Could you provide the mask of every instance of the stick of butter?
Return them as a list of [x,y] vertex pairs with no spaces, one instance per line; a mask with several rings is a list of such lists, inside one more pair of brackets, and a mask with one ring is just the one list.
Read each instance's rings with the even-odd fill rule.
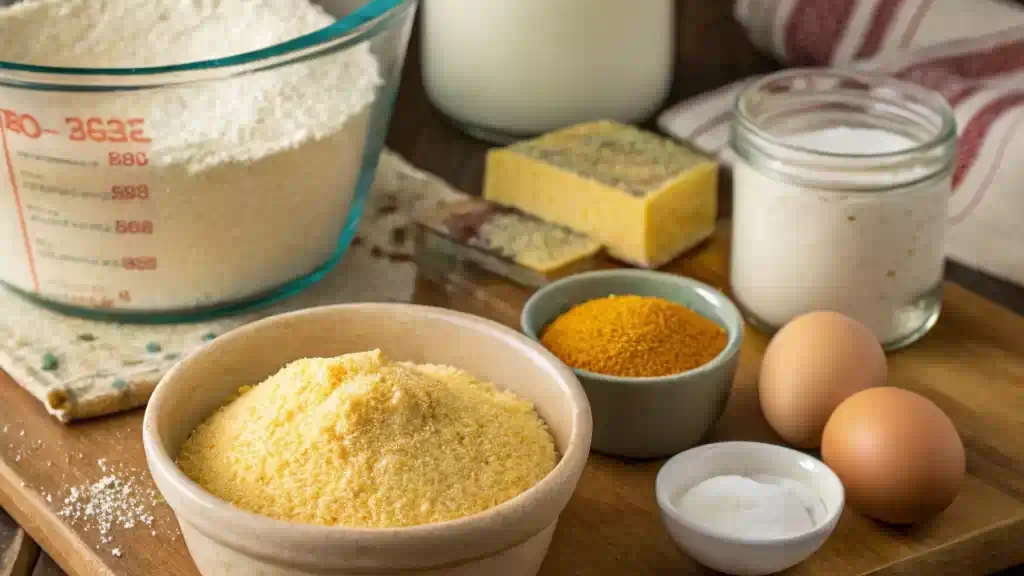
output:
[[655,134],[610,121],[578,125],[488,153],[484,193],[487,200],[515,208],[588,235],[603,244],[610,255],[631,264],[651,268],[659,267],[708,238],[714,232],[717,210],[718,164],[711,159]]
[[601,249],[600,244],[587,236],[506,207],[499,206],[480,199],[468,198],[452,202],[428,212],[417,214],[419,263],[428,270],[446,267],[438,263],[454,258],[471,262],[488,271],[527,286],[540,287],[558,278],[594,268],[596,264],[594,257]]

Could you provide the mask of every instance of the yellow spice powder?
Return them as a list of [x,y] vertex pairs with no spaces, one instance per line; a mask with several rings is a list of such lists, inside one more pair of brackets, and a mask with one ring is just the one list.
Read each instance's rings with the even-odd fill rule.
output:
[[184,445],[177,463],[187,475],[211,493],[243,509],[278,519],[312,524],[375,528],[397,527],[439,522],[471,515],[505,502],[535,485],[555,467],[557,455],[553,437],[530,403],[454,367],[393,362],[378,350],[332,358],[303,359],[290,364],[258,386],[240,388],[238,396],[198,427]]
[[728,335],[719,325],[685,306],[659,298],[633,295],[613,296],[588,301],[573,307],[546,327],[541,336],[541,343],[568,366],[591,372],[622,377],[657,377],[675,374],[696,368],[709,362],[724,350],[728,342]]

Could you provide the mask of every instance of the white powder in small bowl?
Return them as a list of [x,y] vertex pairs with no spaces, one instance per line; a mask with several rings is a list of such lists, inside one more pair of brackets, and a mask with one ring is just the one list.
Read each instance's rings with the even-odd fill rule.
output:
[[751,478],[735,475],[723,475],[704,481],[687,491],[675,505],[679,513],[689,520],[723,535],[748,538],[764,538],[794,536],[808,532],[825,519],[825,510],[821,499],[808,488],[797,481],[769,476],[758,476]]

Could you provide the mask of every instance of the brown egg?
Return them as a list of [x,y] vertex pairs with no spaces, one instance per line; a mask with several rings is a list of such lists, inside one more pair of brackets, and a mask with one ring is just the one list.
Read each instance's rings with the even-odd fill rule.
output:
[[835,312],[813,312],[794,319],[776,334],[767,347],[761,367],[758,387],[762,412],[773,429],[789,444],[804,450],[820,446],[823,429],[835,408],[848,397],[869,387],[884,386],[887,380],[887,366],[885,354],[873,333],[863,324]]
[[852,508],[871,518],[893,524],[909,524],[927,519],[945,510],[956,498],[965,476],[965,449],[954,425],[944,412],[928,399],[909,391],[891,387],[883,387],[863,391],[849,398],[837,408],[825,428],[822,446],[823,461],[837,473],[845,488],[847,501]]

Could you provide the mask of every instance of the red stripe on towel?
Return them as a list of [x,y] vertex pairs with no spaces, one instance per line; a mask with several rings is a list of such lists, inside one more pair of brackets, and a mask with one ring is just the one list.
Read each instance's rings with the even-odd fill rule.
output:
[[975,94],[982,88],[977,85],[969,86],[964,87],[954,94],[948,97],[948,100],[951,107],[955,108]]
[[897,73],[901,77],[914,74],[917,70],[939,69],[963,79],[976,80],[989,79],[1024,69],[1024,36],[1002,43],[985,47],[968,52],[938,57],[910,65]]
[[977,161],[981,150],[994,124],[1011,111],[1024,104],[1024,92],[1013,92],[996,99],[983,107],[969,120],[960,137],[960,147],[958,160],[953,179],[954,188],[958,188]]
[[785,42],[785,53],[790,65],[799,66],[824,65],[829,64],[835,51],[842,39],[845,30],[855,11],[859,0],[797,0],[786,25]]
[[890,32],[897,15],[905,0],[877,0],[867,32],[855,56],[858,59],[870,58],[879,52],[887,36]]
[[1017,132],[1019,126],[1024,120],[1024,115],[1021,115],[1010,127],[1002,139],[992,162],[981,184],[977,187],[975,192],[965,207],[957,214],[950,219],[950,225],[954,226],[965,220],[981,203],[993,183],[994,179],[1003,163],[1010,141]]

